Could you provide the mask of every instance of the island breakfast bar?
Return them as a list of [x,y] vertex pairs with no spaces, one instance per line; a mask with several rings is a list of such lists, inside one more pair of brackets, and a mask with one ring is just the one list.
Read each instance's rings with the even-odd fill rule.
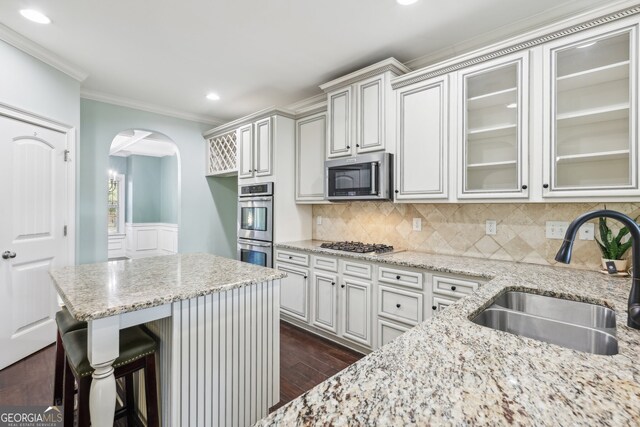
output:
[[165,256],[65,267],[51,272],[55,288],[75,319],[88,322],[88,355],[91,366],[95,369],[90,391],[90,410],[92,426],[113,426],[116,398],[116,386],[112,364],[119,354],[119,330],[143,323],[159,337],[159,360],[161,424],[166,426],[185,425],[248,425],[267,415],[268,409],[279,401],[279,301],[280,279],[287,275],[278,271],[208,254],[178,254]]

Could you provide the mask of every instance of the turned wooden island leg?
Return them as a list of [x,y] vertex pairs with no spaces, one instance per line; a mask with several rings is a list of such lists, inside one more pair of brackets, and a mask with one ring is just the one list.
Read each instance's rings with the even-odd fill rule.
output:
[[94,369],[93,377],[90,389],[89,404],[91,423],[93,427],[113,427],[116,402],[116,385],[115,381],[113,363],[119,355],[119,326],[120,322],[119,315],[88,321],[88,358],[91,365]]

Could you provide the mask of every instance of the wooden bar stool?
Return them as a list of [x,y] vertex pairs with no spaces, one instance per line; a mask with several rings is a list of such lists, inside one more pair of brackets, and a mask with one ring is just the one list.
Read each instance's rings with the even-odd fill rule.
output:
[[68,332],[74,331],[87,328],[87,323],[75,319],[69,312],[66,307],[62,307],[62,309],[56,313],[57,332],[54,381],[53,406],[62,405],[63,391],[63,386],[64,366],[65,354],[62,342],[62,336]]
[[[125,390],[126,406],[124,410],[116,412],[116,419],[126,414],[128,427],[137,425],[137,416],[133,393],[133,373],[144,368],[144,373],[147,416],[147,426],[155,427],[159,426],[158,403],[156,377],[155,356],[158,346],[156,340],[140,326],[120,330],[120,354],[113,364],[115,379],[125,377]],[[65,364],[64,393],[64,426],[73,426],[74,410],[74,378],[77,383],[78,399],[78,427],[90,426],[89,409],[89,394],[93,370],[89,363],[87,355],[87,329],[65,333],[62,337],[63,345],[66,353]]]

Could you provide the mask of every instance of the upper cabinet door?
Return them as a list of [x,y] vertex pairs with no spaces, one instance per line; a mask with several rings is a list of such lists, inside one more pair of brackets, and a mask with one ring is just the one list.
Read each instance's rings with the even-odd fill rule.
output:
[[465,69],[458,74],[458,88],[462,100],[458,115],[459,131],[462,136],[459,141],[459,153],[458,198],[507,198],[528,197],[528,130],[529,108],[528,57],[529,51]]
[[254,168],[255,176],[266,176],[271,174],[272,154],[272,119],[269,117],[255,122],[255,151]]
[[237,139],[238,143],[238,178],[250,178],[254,176],[253,157],[253,124],[248,124],[238,129]]
[[545,101],[545,139],[543,197],[576,197],[638,195],[637,118],[637,65],[638,34],[637,25],[629,26],[615,24],[559,40],[546,46],[544,50],[545,70],[545,95],[550,96]]
[[351,85],[348,87],[339,89],[328,94],[328,115],[329,119],[328,126],[328,142],[327,157],[332,158],[352,155],[351,154],[352,125],[351,116],[353,98]]
[[356,124],[356,152],[361,153],[382,150],[385,148],[385,76],[381,75],[363,81],[355,85],[357,103]]
[[447,198],[448,106],[448,76],[443,76],[405,87],[397,91],[396,95],[398,120],[397,133],[396,176],[396,201],[437,198]]
[[324,162],[326,142],[326,122],[327,114],[324,112],[296,120],[296,202],[313,202],[324,201]]

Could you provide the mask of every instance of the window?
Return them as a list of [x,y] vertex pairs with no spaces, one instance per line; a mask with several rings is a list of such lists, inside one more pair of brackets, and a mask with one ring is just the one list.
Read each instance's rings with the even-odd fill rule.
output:
[[110,171],[108,183],[108,234],[124,234],[124,175],[118,174]]

